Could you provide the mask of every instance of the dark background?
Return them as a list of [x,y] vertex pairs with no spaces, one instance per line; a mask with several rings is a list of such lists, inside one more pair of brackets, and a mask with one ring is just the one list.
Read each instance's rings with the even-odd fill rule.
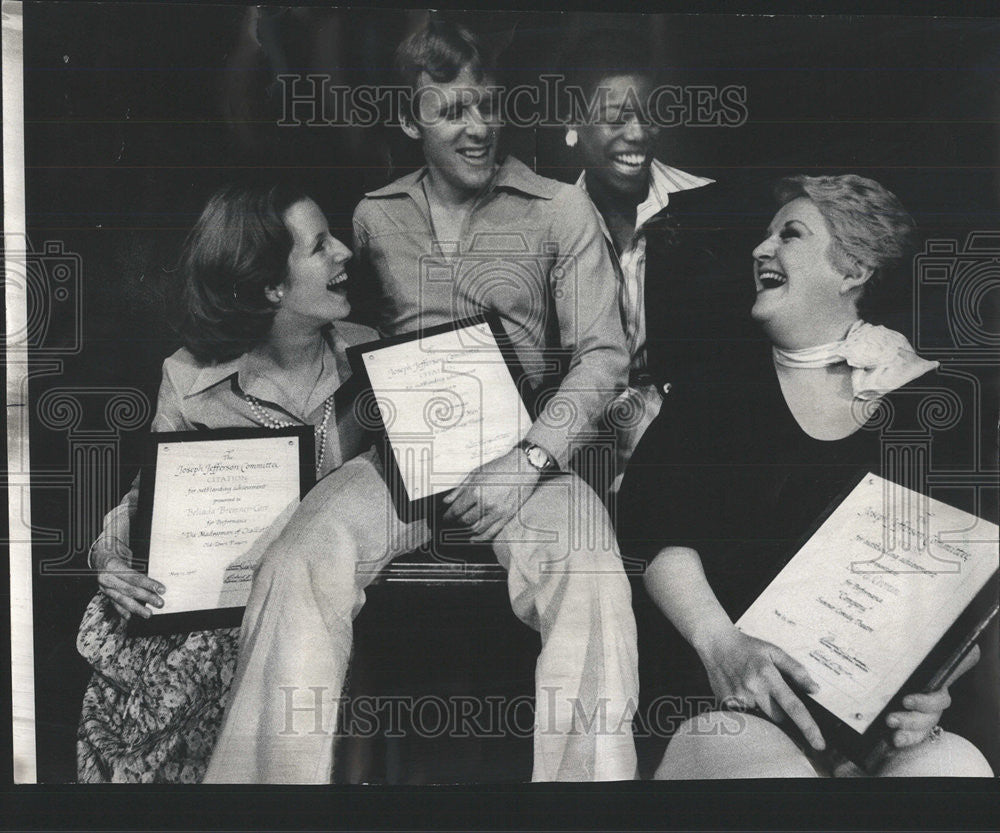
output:
[[[247,9],[238,6],[30,4],[24,7],[25,142],[28,234],[38,252],[48,240],[80,256],[79,285],[70,301],[82,310],[82,331],[53,306],[52,325],[39,342],[31,391],[35,601],[36,708],[39,782],[66,782],[75,778],[75,730],[88,669],[75,652],[76,626],[96,581],[84,572],[86,547],[100,528],[99,511],[72,514],[82,489],[99,481],[109,458],[74,460],[71,432],[39,421],[37,404],[54,388],[136,389],[154,403],[162,359],[179,345],[168,325],[166,300],[180,243],[210,192],[230,178],[266,173],[302,181],[329,213],[332,231],[349,242],[350,212],[362,193],[412,169],[419,155],[398,131],[276,126],[277,112],[266,92],[276,67],[247,38]],[[659,158],[678,167],[720,179],[737,173],[861,173],[890,187],[914,215],[925,236],[955,239],[960,253],[968,231],[998,229],[998,23],[984,20],[613,15],[506,12],[458,15],[486,38],[507,46],[500,59],[510,82],[530,81],[555,65],[560,46],[581,29],[611,26],[651,33],[660,61],[689,83],[747,85],[750,121],[736,129],[681,127],[662,131]],[[386,629],[378,655],[410,657],[399,672],[445,679],[448,667],[484,661],[495,639],[524,643],[518,672],[530,682],[531,640],[509,614],[501,583],[480,598],[372,595],[361,626]],[[288,71],[336,72],[348,84],[386,79],[392,50],[416,12],[314,9],[269,13]],[[579,174],[558,130],[509,129],[503,141],[523,160],[567,182]],[[441,636],[411,644],[404,638],[417,610],[450,606],[491,611],[483,631],[469,637],[466,620],[441,622]],[[112,430],[111,463],[118,465],[118,483],[107,486],[100,512],[112,506],[133,478],[141,425],[131,430]],[[921,336],[934,346],[949,342],[948,314],[940,298],[921,310]],[[988,750],[998,771],[996,693],[967,733]],[[103,406],[87,396],[76,440],[108,430]],[[985,394],[981,405],[987,426],[995,424],[995,379],[990,367],[976,366]],[[511,752],[509,778],[524,781],[524,747]],[[996,438],[990,430],[983,445],[984,464],[996,472]],[[982,316],[996,313],[999,293],[995,288],[980,299]],[[46,373],[49,358],[61,363]]]

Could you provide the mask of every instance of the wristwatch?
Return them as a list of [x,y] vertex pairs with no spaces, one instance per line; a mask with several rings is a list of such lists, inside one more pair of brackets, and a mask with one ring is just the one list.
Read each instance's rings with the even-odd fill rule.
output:
[[523,439],[517,446],[525,452],[529,464],[539,472],[544,473],[555,471],[557,467],[555,460],[541,447]]

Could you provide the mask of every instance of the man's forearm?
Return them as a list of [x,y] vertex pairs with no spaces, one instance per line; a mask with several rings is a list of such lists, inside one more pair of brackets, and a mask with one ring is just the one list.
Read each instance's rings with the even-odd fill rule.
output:
[[587,442],[597,430],[609,404],[624,387],[627,379],[628,359],[623,347],[611,343],[603,345],[595,345],[574,361],[558,388],[551,396],[525,438],[553,454],[561,469],[566,468],[575,448]]

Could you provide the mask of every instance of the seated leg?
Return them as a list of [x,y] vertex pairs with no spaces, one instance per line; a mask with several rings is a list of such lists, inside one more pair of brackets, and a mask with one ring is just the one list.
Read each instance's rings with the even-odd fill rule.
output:
[[401,524],[395,514],[377,462],[371,454],[356,458],[318,483],[302,502],[283,531],[264,554],[258,566],[243,622],[237,673],[225,719],[205,780],[218,783],[329,783],[339,702],[351,648],[353,620],[364,604],[364,590],[386,562],[420,544],[427,536],[426,523]]
[[630,590],[607,513],[597,495],[577,476],[565,474],[542,482],[493,543],[499,562],[508,570],[508,587],[513,610],[520,619],[540,631],[543,646],[536,667],[536,711],[533,781],[629,780],[636,777],[636,757],[631,724],[638,697],[636,632]]
[[658,780],[693,779],[780,778],[817,777],[817,772],[798,746],[777,726],[758,716],[737,712],[709,712],[685,721],[672,738],[654,778]]
[[878,777],[993,777],[994,773],[982,753],[969,741],[957,735],[943,731],[938,737],[929,736],[922,742],[913,746],[894,751],[885,761],[877,773]]
[[[757,716],[734,712],[710,712],[686,721],[675,734],[654,777],[660,779],[790,778],[795,777],[816,777],[820,774],[800,748],[777,726]],[[938,738],[894,752],[874,775],[880,777],[993,777],[993,772],[977,747],[957,735],[944,733]],[[835,769],[836,776],[864,776],[863,772],[850,763]]]

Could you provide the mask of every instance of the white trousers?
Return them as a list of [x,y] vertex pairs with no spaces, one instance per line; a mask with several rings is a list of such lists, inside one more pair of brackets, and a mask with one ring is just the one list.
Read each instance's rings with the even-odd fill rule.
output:
[[[243,622],[239,660],[229,705],[205,781],[217,783],[328,783],[331,778],[338,705],[351,651],[353,621],[365,602],[365,588],[387,563],[430,539],[426,521],[405,524],[397,518],[374,451],[352,460],[316,485],[260,561]],[[510,601],[516,616],[540,632],[542,645],[536,668],[533,781],[629,780],[636,776],[636,758],[630,723],[638,695],[636,633],[629,588],[607,512],[595,493],[574,474],[562,474],[542,482],[492,543],[497,560],[507,570]]]

